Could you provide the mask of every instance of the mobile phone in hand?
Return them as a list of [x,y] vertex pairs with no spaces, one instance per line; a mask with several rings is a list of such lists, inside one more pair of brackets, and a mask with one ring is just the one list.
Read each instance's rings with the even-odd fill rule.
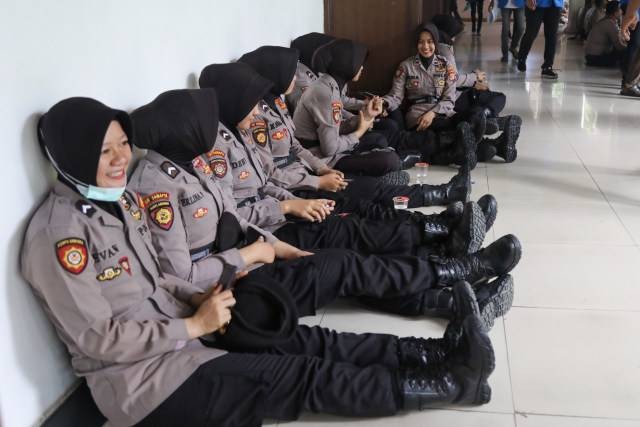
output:
[[223,290],[231,289],[235,282],[237,270],[237,267],[229,264],[225,264],[222,271],[219,281],[219,284],[222,286]]

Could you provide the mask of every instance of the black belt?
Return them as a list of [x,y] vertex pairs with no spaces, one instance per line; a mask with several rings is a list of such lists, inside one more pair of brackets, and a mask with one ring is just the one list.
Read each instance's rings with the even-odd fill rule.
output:
[[196,262],[201,259],[204,258],[210,254],[216,252],[214,246],[214,242],[199,248],[194,248],[189,251],[191,259],[192,262]]
[[425,104],[436,104],[439,102],[440,98],[435,96],[426,96],[414,99],[409,99],[408,101],[410,105]]
[[261,187],[258,190],[258,194],[255,196],[248,197],[241,200],[241,201],[237,203],[237,208],[240,208],[249,206],[265,198],[265,195]]
[[290,151],[288,156],[284,156],[276,157],[273,158],[273,161],[276,166],[277,167],[281,169],[285,168],[298,160],[298,156],[294,153]]
[[320,146],[320,142],[317,140],[311,140],[300,138],[298,138],[299,141],[304,148],[309,149],[314,148]]

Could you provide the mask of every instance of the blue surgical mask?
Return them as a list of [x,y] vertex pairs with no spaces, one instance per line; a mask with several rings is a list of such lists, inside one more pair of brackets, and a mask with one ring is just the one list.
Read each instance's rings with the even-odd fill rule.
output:
[[118,201],[124,192],[126,187],[100,187],[84,183],[65,173],[57,164],[45,146],[45,151],[55,169],[66,179],[75,186],[81,195],[88,199],[107,202],[114,202]]
[[82,195],[88,199],[107,202],[113,202],[118,201],[124,192],[126,187],[99,187],[91,185],[88,186],[80,184],[74,184],[78,190]]

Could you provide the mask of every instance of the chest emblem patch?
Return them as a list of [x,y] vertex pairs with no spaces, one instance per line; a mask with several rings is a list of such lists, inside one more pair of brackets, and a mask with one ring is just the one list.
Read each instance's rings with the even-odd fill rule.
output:
[[288,111],[288,109],[286,104],[280,97],[276,97],[278,98],[275,98],[275,103],[277,106],[282,112],[287,113]]
[[332,116],[335,123],[338,124],[341,122],[342,115],[341,112],[342,108],[342,104],[339,102],[333,102],[331,106],[332,110]]
[[84,240],[77,238],[67,238],[56,242],[56,252],[57,258],[60,264],[64,269],[73,274],[79,274],[83,272],[87,264],[88,253],[86,245]]
[[120,267],[108,267],[99,274],[96,277],[98,281],[102,282],[106,281],[110,281],[120,276],[122,272],[122,268]]
[[194,212],[193,217],[195,219],[199,219],[207,215],[208,213],[208,209],[203,207],[199,208]]
[[124,256],[125,257],[121,257],[118,262],[118,265],[131,276],[131,267],[129,262],[128,257]]
[[241,180],[245,180],[250,176],[250,172],[246,171],[242,171],[239,175],[239,179]]

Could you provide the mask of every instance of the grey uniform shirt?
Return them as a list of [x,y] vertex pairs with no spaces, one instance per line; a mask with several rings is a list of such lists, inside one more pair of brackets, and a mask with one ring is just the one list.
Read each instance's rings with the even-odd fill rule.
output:
[[269,231],[274,231],[286,223],[286,219],[280,209],[280,200],[299,199],[288,191],[269,182],[269,178],[257,150],[255,141],[266,141],[267,136],[264,132],[264,127],[255,126],[250,130],[240,132],[244,144],[220,122],[218,135],[214,147],[206,156],[213,174],[220,184],[224,191],[236,201],[238,213],[250,223]]
[[[473,87],[478,80],[476,72],[462,72],[457,66],[455,59],[454,51],[454,47],[450,45],[442,43],[438,44],[439,53],[446,58],[449,64],[455,68],[457,74],[456,87],[461,89]],[[459,94],[459,91],[455,93]]]
[[313,146],[308,146],[308,150],[331,166],[335,165],[339,159],[349,154],[360,141],[355,131],[357,127],[359,118],[343,109],[340,90],[336,81],[329,74],[323,74],[314,85],[308,88],[303,94],[294,115],[295,137],[302,140],[314,141]]
[[[237,248],[217,253],[214,244],[218,229],[218,223],[223,212],[228,212],[236,216],[244,233],[250,226],[264,236],[266,241],[273,242],[277,240],[272,234],[251,225],[236,212],[235,201],[229,198],[216,181],[210,168],[193,168],[197,176],[192,175],[157,152],[149,151],[145,157],[141,159],[129,181],[128,187],[140,194],[148,218],[154,246],[158,254],[162,270],[188,281],[206,290],[214,283],[218,281],[226,264],[235,266],[239,271],[247,268]],[[198,165],[208,166],[203,159]],[[164,214],[159,210],[165,208]]]
[[[419,118],[429,110],[449,117],[455,114],[454,109],[456,97],[456,88],[457,72],[455,66],[448,61],[445,56],[435,55],[429,67],[425,69],[418,54],[400,63],[394,77],[391,90],[383,99],[389,103],[389,110],[396,110],[406,98],[409,102],[409,108],[405,116],[407,128],[412,128],[417,126]],[[423,102],[424,97],[434,97],[436,102]]]
[[295,126],[288,112],[286,105],[280,98],[276,98],[275,103],[276,111],[264,101],[260,101],[260,113],[252,123],[252,127],[262,127],[267,138],[256,141],[257,151],[265,167],[269,171],[270,181],[279,186],[290,190],[303,189],[317,190],[319,185],[319,177],[310,174],[309,169],[315,172],[328,165],[303,147],[295,137]]
[[625,45],[621,43],[618,36],[619,32],[619,28],[617,23],[613,19],[605,18],[596,23],[591,30],[587,38],[585,49],[585,54],[596,56],[610,53],[614,50],[621,50],[625,49]]
[[194,310],[187,303],[193,294],[202,290],[181,279],[161,272],[143,210],[139,205],[135,194],[126,191],[119,203],[124,223],[62,183],[57,182],[51,192],[35,213],[26,231],[21,254],[21,272],[29,283],[70,354],[74,373],[86,379],[96,404],[112,425],[125,426],[136,424],[152,411],[174,391],[204,362],[225,354],[221,351],[204,347],[199,341],[189,339],[184,318],[191,316]]
[[[296,79],[292,93],[286,96],[286,101],[294,112],[304,91],[318,80],[318,76],[309,68],[301,62],[298,62],[295,75]],[[350,97],[347,96],[348,87],[345,85],[341,94],[341,96],[344,108],[348,110],[359,110],[364,107],[366,101]]]

